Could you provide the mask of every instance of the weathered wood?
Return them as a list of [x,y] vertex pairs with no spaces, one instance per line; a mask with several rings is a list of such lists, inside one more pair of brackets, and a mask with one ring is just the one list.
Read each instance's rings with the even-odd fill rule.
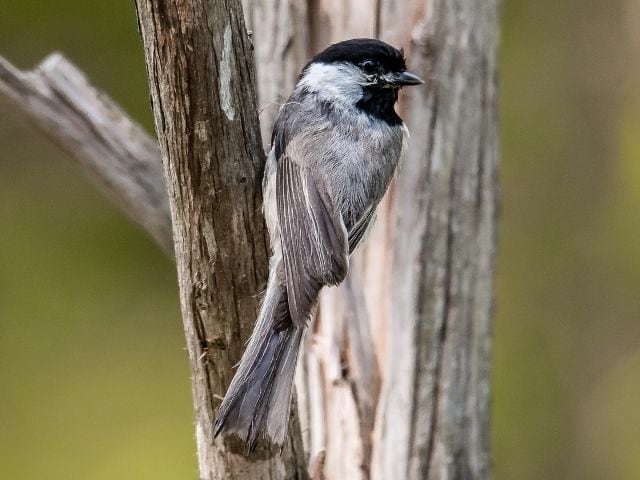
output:
[[376,426],[373,469],[375,478],[437,479],[454,478],[490,478],[489,437],[489,376],[492,287],[496,240],[497,188],[497,1],[435,0],[427,4],[423,20],[415,31],[409,62],[417,71],[430,72],[431,88],[410,90],[405,116],[412,133],[411,145],[396,184],[393,206],[393,239],[389,331],[389,352]]
[[[177,18],[178,7],[159,7],[140,0],[149,15],[143,33],[148,57],[156,114],[166,137],[164,147],[173,180],[172,193],[177,245],[184,254],[178,264],[194,379],[200,462],[204,478],[285,478],[305,474],[302,462],[311,458],[314,478],[432,478],[489,478],[489,365],[492,276],[495,251],[497,176],[497,9],[496,0],[479,3],[468,0],[412,0],[400,7],[394,1],[311,2],[309,9],[291,0],[247,1],[258,63],[259,107],[253,101],[249,50],[236,4],[222,11],[210,5],[209,35],[202,36],[193,15],[204,12],[205,4],[196,2],[191,13]],[[221,395],[253,323],[265,274],[266,246],[259,208],[259,180],[263,158],[254,112],[274,100],[285,100],[306,57],[333,40],[375,35],[407,50],[410,68],[432,80],[428,88],[409,89],[401,98],[401,111],[411,131],[411,143],[395,183],[380,210],[377,225],[366,248],[357,253],[348,282],[322,294],[319,319],[312,325],[296,380],[306,454],[287,445],[281,460],[265,449],[254,462],[235,454],[233,443],[224,451],[208,437],[214,395]],[[90,153],[91,147],[75,150],[60,128],[42,127],[77,158]],[[269,107],[262,112],[264,144],[278,108]],[[32,78],[13,69],[19,92]],[[33,110],[36,124],[51,122],[51,115]],[[229,54],[225,56],[225,26],[230,25]],[[111,127],[107,119],[100,128],[117,131],[120,121]],[[235,73],[227,77],[219,74],[225,64]],[[148,216],[160,218],[159,210],[144,208]],[[128,184],[107,182],[117,192]],[[356,10],[360,16],[355,23],[346,18]],[[15,104],[29,113],[30,101]],[[127,153],[118,162],[134,162]],[[82,110],[91,111],[91,96]],[[226,84],[231,95],[220,94]],[[242,88],[233,79],[243,78]],[[82,121],[91,126],[91,115]]]
[[133,220],[149,233],[165,252],[172,256],[173,248],[169,205],[157,142],[151,137],[135,122],[130,119],[114,101],[91,86],[84,75],[60,54],[51,54],[34,70],[26,73],[19,70],[0,56],[0,93],[51,139],[67,152],[95,182],[106,195],[113,201]]
[[238,1],[155,2],[150,0],[136,0],[157,131],[164,164],[171,207],[181,306],[191,365],[200,476],[205,479],[276,478],[296,478],[305,476],[302,447],[298,433],[285,444],[282,454],[272,446],[262,445],[257,455],[248,458],[243,455],[241,442],[227,437],[213,440],[212,424],[219,402],[231,380],[234,366],[239,360],[254,323],[267,278],[268,241],[261,211],[261,182],[264,160],[258,121],[251,43],[245,29],[242,9]]
[[251,36],[256,69],[259,112],[263,143],[267,149],[270,142],[273,125],[282,104],[286,101],[293,90],[299,73],[311,53],[309,45],[307,1],[294,0],[243,0],[247,28],[251,31]]

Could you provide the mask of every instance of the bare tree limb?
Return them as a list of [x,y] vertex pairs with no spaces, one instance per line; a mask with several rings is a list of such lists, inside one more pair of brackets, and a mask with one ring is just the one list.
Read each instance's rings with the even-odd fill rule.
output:
[[19,70],[0,56],[0,93],[52,140],[68,153],[94,181],[107,196],[118,205],[133,220],[146,230],[167,254],[173,255],[173,246],[168,198],[164,184],[164,176],[157,142],[136,123],[130,119],[114,101],[91,86],[83,74],[60,54],[51,54],[34,70],[26,73]]

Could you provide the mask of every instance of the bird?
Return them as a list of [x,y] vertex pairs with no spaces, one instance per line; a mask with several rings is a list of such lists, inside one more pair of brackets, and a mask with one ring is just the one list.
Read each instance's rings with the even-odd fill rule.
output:
[[252,334],[230,385],[218,410],[214,424],[214,436],[236,434],[243,441],[247,453],[254,451],[260,439],[265,438],[273,444],[282,446],[286,437],[295,370],[303,336],[322,287],[339,285],[348,273],[350,256],[362,242],[374,221],[376,209],[390,183],[408,140],[408,130],[395,109],[400,88],[426,83],[418,76],[408,71],[403,51],[377,39],[357,38],[334,43],[313,57],[301,71],[292,94],[281,107],[274,126],[263,179],[264,213],[271,243],[267,290]]

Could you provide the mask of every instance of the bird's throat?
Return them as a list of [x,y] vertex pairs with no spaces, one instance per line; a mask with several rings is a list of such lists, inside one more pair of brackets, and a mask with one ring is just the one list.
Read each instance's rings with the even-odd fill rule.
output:
[[374,117],[386,122],[390,125],[400,125],[402,121],[395,111],[394,106],[398,98],[398,88],[393,88],[368,87],[363,89],[363,97],[356,103],[356,107]]

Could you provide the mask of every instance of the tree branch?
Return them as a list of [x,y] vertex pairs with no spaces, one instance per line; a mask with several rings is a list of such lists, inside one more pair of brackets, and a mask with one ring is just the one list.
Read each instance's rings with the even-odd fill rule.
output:
[[0,56],[0,93],[53,141],[61,147],[86,172],[105,194],[133,220],[146,230],[168,255],[173,256],[173,246],[168,198],[164,184],[164,176],[157,142],[136,123],[130,119],[114,101],[90,85],[83,73],[61,55],[56,53],[49,55],[34,71],[22,72]]

